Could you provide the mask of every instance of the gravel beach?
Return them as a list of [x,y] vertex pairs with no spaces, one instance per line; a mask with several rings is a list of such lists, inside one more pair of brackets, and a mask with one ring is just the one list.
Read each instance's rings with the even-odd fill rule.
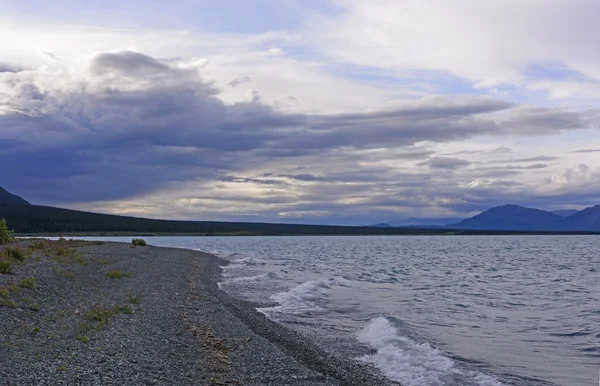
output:
[[353,360],[341,358],[322,349],[308,338],[270,320],[255,310],[256,305],[235,299],[218,289],[217,284],[225,261],[213,255],[189,250],[143,246],[134,247],[124,243],[44,242],[22,241],[20,247],[29,255],[25,262],[16,262],[12,273],[0,275],[0,356],[0,385],[324,385],[388,385],[393,383],[383,378],[372,369]]

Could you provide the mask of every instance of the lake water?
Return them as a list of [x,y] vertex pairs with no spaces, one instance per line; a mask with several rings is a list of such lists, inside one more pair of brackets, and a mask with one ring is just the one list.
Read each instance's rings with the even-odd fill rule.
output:
[[[258,310],[273,319],[317,338],[324,347],[374,365],[388,377],[409,386],[450,385],[572,385],[598,385],[600,351],[600,236],[524,236],[342,237],[326,236],[322,237],[147,237],[148,244],[193,249],[214,253],[232,262],[225,269],[221,288],[235,296],[266,304]],[[108,238],[122,241],[130,238]]]

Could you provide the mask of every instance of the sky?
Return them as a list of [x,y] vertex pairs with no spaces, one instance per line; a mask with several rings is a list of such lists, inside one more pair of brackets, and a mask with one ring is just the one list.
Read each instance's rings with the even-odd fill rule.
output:
[[84,1],[0,0],[0,186],[35,204],[152,218],[359,225],[416,218],[468,217],[496,205],[515,204],[549,210],[580,209],[600,203],[600,49],[600,2],[589,0],[369,0],[258,0]]

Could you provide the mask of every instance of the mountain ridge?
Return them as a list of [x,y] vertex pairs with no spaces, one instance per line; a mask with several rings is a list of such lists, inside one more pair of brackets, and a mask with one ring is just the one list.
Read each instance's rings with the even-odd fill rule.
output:
[[[59,232],[68,231],[75,232],[134,231],[153,232],[165,228],[169,232],[184,232],[213,233],[222,231],[231,232],[254,233],[259,229],[270,234],[279,234],[278,227],[290,228],[285,232],[300,233],[316,231],[323,234],[348,232],[350,228],[356,228],[349,233],[359,233],[359,229],[369,234],[401,234],[401,227],[409,234],[415,232],[442,234],[452,230],[504,232],[600,232],[600,204],[579,211],[565,210],[552,212],[510,204],[493,207],[475,216],[447,225],[439,224],[445,219],[437,218],[424,219],[414,218],[397,221],[398,224],[406,222],[422,222],[415,224],[397,225],[384,223],[363,227],[347,227],[281,224],[269,223],[234,223],[207,221],[177,221],[144,219],[93,213],[33,205],[24,199],[0,187],[0,216],[9,217],[14,226],[22,232]],[[315,227],[311,230],[303,229],[306,227]],[[433,222],[427,225],[423,222]],[[240,227],[234,225],[246,224]]]
[[566,218],[565,219],[562,228],[566,230],[576,230],[585,229],[600,230],[600,205],[595,205],[595,206],[586,208]]
[[563,217],[568,217],[579,212],[579,210],[556,210],[551,212],[552,213],[556,214]]
[[590,231],[595,232],[600,231],[600,205],[593,206],[566,216],[551,212],[533,208],[529,208],[512,204],[508,204],[491,208],[479,214],[456,223],[446,225],[444,228],[451,229],[483,230],[524,231]]

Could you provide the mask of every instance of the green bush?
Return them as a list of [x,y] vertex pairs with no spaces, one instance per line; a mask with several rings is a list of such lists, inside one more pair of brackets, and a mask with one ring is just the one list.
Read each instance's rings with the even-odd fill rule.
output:
[[132,246],[146,246],[146,241],[140,238],[135,238],[133,239],[132,240]]
[[5,219],[3,218],[1,219],[0,220],[0,245],[9,243],[10,242],[14,239],[14,233],[13,231],[8,229],[8,226]]

